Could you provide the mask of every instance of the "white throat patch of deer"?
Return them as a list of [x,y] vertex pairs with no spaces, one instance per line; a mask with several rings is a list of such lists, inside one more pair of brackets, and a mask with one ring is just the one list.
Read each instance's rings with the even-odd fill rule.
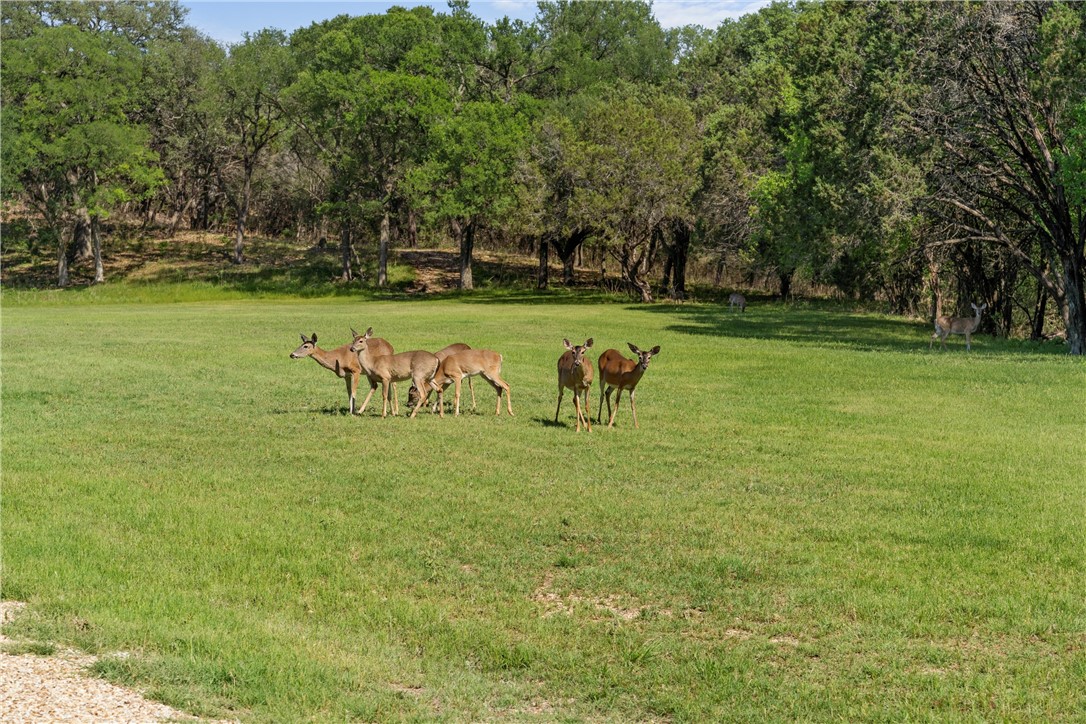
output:
[[[418,410],[428,397],[431,389],[430,383],[437,371],[439,359],[433,354],[423,350],[418,350],[396,354],[382,354],[375,349],[372,326],[362,335],[355,334],[355,338],[350,347],[351,351],[356,353],[363,371],[372,379],[381,381],[383,404],[382,417],[387,417],[389,402],[389,386],[398,381],[411,380],[422,393],[412,410],[410,417],[414,418]],[[393,394],[393,414],[398,415],[398,405]],[[369,399],[368,395],[363,410]]]
[[942,350],[946,349],[946,340],[949,335],[954,334],[964,335],[966,339],[967,351],[971,351],[971,336],[979,326],[982,314],[988,305],[984,303],[978,307],[974,302],[970,304],[975,313],[975,317],[949,317],[943,316],[936,318],[934,324],[935,330],[929,341],[929,351],[932,347],[933,343],[936,338],[940,340]]
[[567,350],[559,359],[557,364],[558,378],[558,402],[554,421],[557,423],[564,392],[567,388],[572,391],[577,421],[576,431],[580,431],[583,424],[591,433],[591,422],[589,408],[589,398],[593,377],[592,365],[586,354],[594,339],[590,338],[582,345],[574,345],[566,338],[563,342]]
[[[637,357],[633,360],[623,357],[621,353],[613,349],[608,349],[600,356],[598,363],[600,378],[600,400],[597,421],[602,423],[602,411],[604,400],[607,402],[609,421],[608,427],[613,427],[623,389],[628,391],[635,429],[639,429],[635,399],[636,387],[647,370],[651,359],[660,352],[660,347],[656,346],[647,351],[642,351],[631,343],[627,343],[628,347]],[[612,410],[610,397],[613,390],[617,390],[614,409]]]

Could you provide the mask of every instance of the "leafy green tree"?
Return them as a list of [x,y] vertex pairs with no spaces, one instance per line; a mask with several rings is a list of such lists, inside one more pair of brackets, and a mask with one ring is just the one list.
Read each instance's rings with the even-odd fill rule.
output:
[[148,148],[148,131],[128,118],[135,105],[132,94],[140,75],[139,49],[116,34],[87,32],[72,25],[39,28],[25,38],[7,41],[1,58],[3,79],[0,117],[3,139],[2,156],[5,195],[21,194],[41,215],[58,248],[58,285],[69,285],[67,251],[76,223],[83,223],[91,230],[95,261],[95,281],[104,281],[99,222],[112,208],[149,192],[162,180],[154,155]]
[[232,47],[222,69],[217,75],[218,84],[214,101],[220,108],[225,144],[223,156],[218,172],[223,189],[228,193],[235,210],[236,226],[233,263],[243,262],[243,244],[253,190],[253,176],[263,158],[283,132],[284,124],[280,94],[292,81],[292,63],[284,34],[280,30],[266,29],[247,36],[243,42]]

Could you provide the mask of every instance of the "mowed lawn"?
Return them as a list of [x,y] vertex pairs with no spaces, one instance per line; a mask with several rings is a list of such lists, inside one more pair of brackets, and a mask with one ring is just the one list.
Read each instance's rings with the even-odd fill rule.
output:
[[[929,352],[926,324],[812,306],[752,305],[744,315],[713,305],[637,306],[482,296],[472,301],[241,300],[170,304],[7,303],[2,317],[2,596],[31,604],[7,634],[105,654],[97,673],[198,714],[255,721],[339,720],[1083,720],[1086,709],[1086,365],[1065,355],[981,336],[967,355],[958,336],[947,353]],[[477,379],[478,415],[380,419],[378,406],[351,418],[343,382],[310,360],[289,360],[304,331],[328,348],[348,342],[350,326],[387,338],[400,351],[462,342],[502,352],[516,417],[493,417],[494,391]],[[638,389],[640,430],[634,430],[625,398],[614,428],[576,434],[570,394],[554,425],[561,340],[594,338],[593,361],[607,348],[662,346]]]

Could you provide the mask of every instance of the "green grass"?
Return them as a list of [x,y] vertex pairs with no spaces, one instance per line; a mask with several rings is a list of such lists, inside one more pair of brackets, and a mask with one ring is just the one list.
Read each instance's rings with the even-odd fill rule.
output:
[[[740,316],[718,306],[580,303],[571,295],[491,294],[426,301],[223,299],[160,305],[88,303],[78,295],[25,293],[3,309],[3,597],[31,604],[6,632],[23,640],[133,655],[103,658],[97,672],[194,713],[256,721],[340,720],[1069,720],[1086,718],[1086,564],[1086,365],[1061,354],[980,336],[968,356],[958,336],[947,353],[928,352],[926,324],[811,305],[756,305]],[[301,332],[317,332],[329,346],[370,325],[401,351],[463,341],[502,352],[516,416],[389,418],[347,416],[344,384],[309,360],[288,360]],[[593,360],[606,348],[663,346],[638,389],[640,430],[634,430],[625,400],[614,429],[575,434],[570,396],[554,425],[560,340],[594,338]],[[480,413],[492,412],[493,390],[477,381]]]

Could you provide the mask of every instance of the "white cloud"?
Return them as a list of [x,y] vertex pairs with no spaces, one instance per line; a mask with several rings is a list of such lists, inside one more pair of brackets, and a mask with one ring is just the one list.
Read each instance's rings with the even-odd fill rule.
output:
[[756,12],[761,8],[768,4],[769,0],[654,0],[653,5],[653,14],[664,28],[668,28],[691,24],[697,24],[714,30],[725,19],[733,19]]

